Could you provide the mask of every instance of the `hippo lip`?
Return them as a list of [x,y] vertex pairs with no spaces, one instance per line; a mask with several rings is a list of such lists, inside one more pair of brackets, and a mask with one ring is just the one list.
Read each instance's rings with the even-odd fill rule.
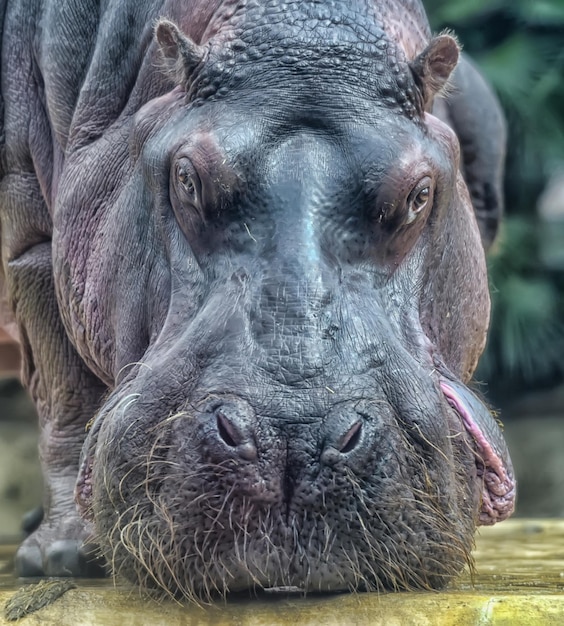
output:
[[472,438],[475,448],[475,456],[478,478],[482,481],[481,508],[478,521],[480,525],[490,525],[508,518],[514,510],[516,490],[516,484],[512,464],[499,425],[484,404],[465,386],[460,383],[440,378],[440,387],[450,405],[459,415],[466,430]]

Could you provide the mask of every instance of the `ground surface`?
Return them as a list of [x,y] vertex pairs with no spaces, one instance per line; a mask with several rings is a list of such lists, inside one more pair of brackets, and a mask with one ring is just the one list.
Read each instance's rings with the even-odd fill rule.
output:
[[[564,624],[564,521],[519,520],[506,522],[498,526],[482,530],[478,538],[476,556],[476,573],[472,579],[467,573],[446,591],[441,593],[363,594],[348,594],[321,597],[281,596],[223,602],[215,606],[202,608],[178,605],[172,602],[161,604],[139,597],[137,592],[121,586],[113,586],[111,581],[76,581],[77,587],[68,591],[51,605],[14,622],[9,622],[0,616],[0,626],[7,624],[54,626],[100,625],[139,626],[197,626],[210,625],[264,626],[363,625],[378,626],[464,626],[468,625],[547,626]],[[18,581],[9,573],[0,574],[0,605],[4,606],[24,581]],[[0,551],[0,570],[10,572],[14,546],[4,546]]]

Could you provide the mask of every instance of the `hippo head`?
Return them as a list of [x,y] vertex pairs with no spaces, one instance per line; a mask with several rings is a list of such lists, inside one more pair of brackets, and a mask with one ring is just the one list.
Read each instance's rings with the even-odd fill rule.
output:
[[487,407],[466,387],[484,345],[489,313],[485,256],[469,196],[459,170],[459,145],[451,129],[430,113],[430,103],[458,62],[458,46],[447,34],[425,43],[411,56],[373,20],[366,28],[319,18],[311,29],[280,21],[273,26],[258,10],[254,17],[217,19],[199,45],[171,21],[160,21],[152,49],[174,81],[166,94],[150,99],[118,130],[123,159],[99,158],[104,175],[95,177],[107,198],[82,258],[82,299],[67,322],[86,361],[113,388],[90,428],[77,487],[78,506],[93,522],[97,538],[114,571],[146,587],[200,600],[235,590],[287,587],[308,591],[440,588],[468,562],[476,526],[504,519],[513,511],[514,476],[499,428]]

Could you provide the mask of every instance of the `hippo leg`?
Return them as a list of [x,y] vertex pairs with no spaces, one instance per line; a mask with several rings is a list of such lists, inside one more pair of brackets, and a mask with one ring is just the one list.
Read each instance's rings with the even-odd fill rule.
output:
[[96,573],[88,559],[89,550],[88,545],[89,529],[77,512],[73,495],[78,472],[79,458],[87,421],[91,418],[104,391],[102,384],[88,371],[70,343],[60,320],[54,289],[51,261],[51,243],[45,242],[33,247],[8,264],[8,276],[15,299],[15,309],[21,336],[24,362],[23,377],[38,409],[41,430],[40,453],[45,485],[43,508],[45,513],[41,525],[21,544],[16,557],[16,569],[20,576],[53,576],[92,575]]
[[449,90],[444,98],[435,101],[436,112],[455,130],[460,142],[462,171],[471,197],[484,246],[487,251],[495,238],[502,215],[503,205],[503,173],[505,156],[506,132],[504,117],[499,103],[491,88],[467,56],[461,55],[460,62],[451,78]]

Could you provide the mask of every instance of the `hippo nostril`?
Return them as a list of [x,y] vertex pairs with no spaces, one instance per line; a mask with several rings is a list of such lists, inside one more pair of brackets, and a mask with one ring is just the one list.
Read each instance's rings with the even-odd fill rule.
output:
[[358,420],[341,437],[332,443],[326,440],[324,449],[322,452],[320,459],[323,464],[334,465],[344,460],[344,456],[354,451],[360,443],[362,438],[362,421]]
[[351,427],[343,438],[340,446],[338,451],[342,454],[346,454],[350,452],[355,449],[360,441],[361,437],[362,427],[362,422],[358,421]]
[[258,453],[253,437],[254,413],[250,407],[239,401],[235,402],[232,401],[215,407],[212,411],[215,413],[217,433],[220,439],[227,447],[233,449],[243,460],[252,461],[256,460]]
[[224,414],[219,409],[216,414],[218,433],[227,446],[232,447],[236,447],[240,444],[241,437],[236,428]]
[[350,468],[360,468],[374,453],[374,447],[381,427],[380,408],[373,406],[373,401],[366,401],[362,399],[339,403],[332,407],[326,416],[320,432],[320,438],[319,442],[321,447],[320,464],[336,467],[344,464]]

